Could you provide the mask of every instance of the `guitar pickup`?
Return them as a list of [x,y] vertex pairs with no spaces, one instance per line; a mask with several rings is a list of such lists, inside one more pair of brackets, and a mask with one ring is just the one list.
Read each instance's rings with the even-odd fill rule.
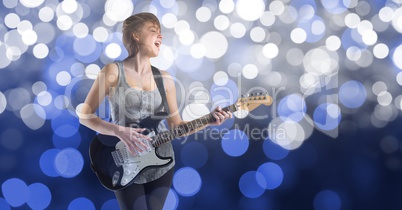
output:
[[124,160],[120,152],[120,150],[118,150],[111,152],[111,154],[112,156],[116,166],[119,167],[122,165],[123,165],[124,161]]

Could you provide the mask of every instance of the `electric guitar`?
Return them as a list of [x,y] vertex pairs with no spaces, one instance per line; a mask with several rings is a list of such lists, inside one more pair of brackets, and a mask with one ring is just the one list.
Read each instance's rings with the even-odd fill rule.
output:
[[[160,157],[156,152],[156,148],[179,137],[216,120],[211,113],[181,125],[169,130],[157,133],[157,126],[162,119],[151,117],[146,118],[139,122],[138,127],[147,129],[142,134],[146,135],[151,138],[151,141],[143,139],[140,140],[148,145],[148,150],[140,152],[136,150],[135,155],[127,149],[125,144],[117,137],[100,134],[96,135],[93,139],[90,146],[90,155],[91,167],[97,176],[102,185],[109,190],[114,191],[122,189],[132,184],[135,178],[145,169],[149,167],[159,167],[167,165],[173,161],[172,157]],[[239,110],[246,110],[250,111],[263,104],[268,106],[272,104],[272,99],[268,94],[259,93],[238,99],[236,103],[222,109],[225,111],[235,112]]]

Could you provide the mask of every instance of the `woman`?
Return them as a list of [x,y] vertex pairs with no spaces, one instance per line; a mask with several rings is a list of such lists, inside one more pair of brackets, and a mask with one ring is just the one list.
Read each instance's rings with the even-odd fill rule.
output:
[[[141,120],[158,112],[163,108],[163,103],[151,70],[150,58],[158,56],[162,41],[159,21],[156,16],[150,13],[141,13],[128,17],[123,24],[123,42],[129,54],[122,62],[107,64],[98,75],[86,98],[80,117],[80,123],[99,133],[118,137],[127,147],[132,152],[141,151],[147,147],[140,139],[151,139],[141,134],[144,128],[131,128],[130,124],[137,123]],[[134,179],[134,183],[123,189],[114,192],[121,209],[162,209],[169,190],[171,186],[174,170],[174,161],[163,167],[147,169]],[[184,123],[179,114],[176,98],[176,92],[172,77],[165,71],[161,71],[165,88],[168,107],[171,113],[166,119],[169,127],[173,128]],[[112,122],[104,121],[95,115],[95,111],[106,96],[108,96],[110,106]],[[208,125],[219,125],[232,116],[230,112],[223,111],[219,106],[213,113],[216,121]],[[174,158],[174,153],[170,142],[156,149],[159,156]],[[164,123],[158,124],[158,130],[165,130]]]

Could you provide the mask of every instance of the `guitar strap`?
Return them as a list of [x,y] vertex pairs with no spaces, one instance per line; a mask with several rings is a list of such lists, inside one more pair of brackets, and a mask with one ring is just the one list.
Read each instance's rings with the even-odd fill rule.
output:
[[151,65],[154,78],[159,91],[161,95],[162,101],[164,107],[163,108],[162,113],[158,113],[157,116],[165,117],[169,115],[170,114],[169,109],[167,102],[166,94],[163,82],[163,79],[161,74],[158,68],[152,66]]

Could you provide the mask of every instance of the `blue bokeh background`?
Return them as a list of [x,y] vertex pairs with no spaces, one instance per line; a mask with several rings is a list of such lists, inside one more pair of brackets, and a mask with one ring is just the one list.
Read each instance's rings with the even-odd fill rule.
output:
[[[90,168],[88,150],[95,132],[79,124],[77,114],[94,79],[105,64],[123,59],[128,55],[121,42],[122,20],[132,14],[144,11],[155,13],[161,21],[163,43],[159,57],[151,60],[152,64],[167,71],[175,78],[180,112],[184,120],[193,120],[206,114],[217,106],[227,106],[241,99],[248,99],[245,103],[255,103],[253,94],[261,92],[272,96],[273,102],[270,106],[261,105],[254,109],[240,111],[220,126],[212,126],[193,135],[172,141],[176,157],[176,167],[172,185],[164,209],[284,209],[348,210],[361,209],[402,209],[402,146],[401,142],[402,78],[402,9],[400,0],[308,0],[214,0],[192,1],[160,0],[147,1],[113,0],[104,1],[86,0],[33,0],[1,0],[0,8],[0,209],[99,209],[104,210],[119,209],[113,193],[103,188]],[[102,103],[96,114],[108,121],[108,103]]]

